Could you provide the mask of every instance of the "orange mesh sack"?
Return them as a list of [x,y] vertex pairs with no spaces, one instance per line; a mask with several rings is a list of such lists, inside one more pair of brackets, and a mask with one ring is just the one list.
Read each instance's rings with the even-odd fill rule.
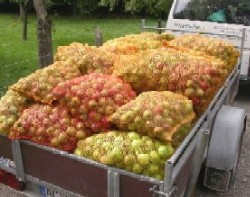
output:
[[133,34],[124,36],[126,37],[121,37],[110,40],[104,43],[101,49],[120,55],[126,55],[138,53],[140,51],[150,49],[155,49],[163,46],[166,45],[166,42],[173,39],[174,37],[173,35],[166,33],[160,34],[149,32],[144,32],[140,34]]
[[76,77],[81,76],[81,74],[77,66],[73,64],[70,61],[64,62],[59,61],[43,69],[40,69],[28,76],[24,78],[22,78],[15,84],[10,87],[13,90],[23,95],[28,98],[34,99],[36,101],[46,104],[51,104],[52,102],[55,98],[52,93],[52,91],[56,86],[59,83]]
[[61,83],[55,88],[53,92],[56,98],[60,101],[61,105],[66,106],[73,116],[77,117],[85,122],[87,128],[91,128],[95,132],[106,131],[110,126],[108,121],[108,117],[116,111],[118,107],[123,105],[136,97],[135,93],[129,84],[124,82],[123,80],[117,77],[110,75],[92,73],[92,74],[87,75],[77,78]]
[[230,43],[216,38],[208,37],[197,34],[186,34],[181,36],[180,36],[169,42],[170,46],[177,47],[182,50],[191,53],[198,55],[204,55],[213,56],[222,60],[225,61],[226,65],[228,66],[228,70],[231,71],[234,66],[236,65],[238,57],[240,55],[238,50]]
[[23,110],[29,106],[31,102],[24,97],[19,95],[19,94],[11,90],[10,90],[1,98],[0,103],[0,134],[4,135],[8,135],[10,129],[20,116]]
[[78,140],[83,139],[91,133],[84,127],[84,123],[78,119],[70,116],[65,108],[58,106],[53,107],[48,105],[42,105],[36,104],[25,110],[19,119],[14,125],[9,135],[10,139],[25,139],[30,140],[37,143],[48,146],[67,151],[73,150],[76,146]]
[[135,55],[123,56],[116,60],[113,74],[120,77],[125,81],[131,84],[134,90],[136,90],[138,93],[146,91],[171,91],[185,95],[194,102],[195,113],[202,113],[206,108],[226,77],[227,73],[222,62],[213,62],[201,57],[192,56],[170,48],[162,48],[155,50],[149,50]]
[[57,61],[62,61],[73,60],[75,63],[79,68],[82,74],[97,73],[104,73],[108,74],[112,72],[113,66],[113,54],[111,54],[106,51],[102,50],[99,48],[93,46],[83,45],[84,44],[74,42],[68,46],[60,46],[57,48],[57,52],[54,59]]
[[132,172],[157,179],[163,180],[164,177],[165,161],[171,157],[174,152],[174,150],[171,144],[167,144],[160,141],[147,136],[142,136],[134,132],[129,132],[111,131],[106,133],[97,134],[83,140],[79,141],[76,149],[74,153],[79,156],[91,159],[103,164],[123,169]]
[[160,92],[153,92],[146,92],[139,95],[136,99],[131,101],[125,105],[119,108],[111,117],[111,122],[119,128],[119,129],[124,130],[136,131],[143,135],[147,135],[151,137],[155,137],[165,142],[170,142],[174,139],[172,137],[174,133],[176,133],[184,126],[190,129],[192,121],[195,117],[192,101],[188,100],[188,98],[184,96],[170,92],[166,91]]

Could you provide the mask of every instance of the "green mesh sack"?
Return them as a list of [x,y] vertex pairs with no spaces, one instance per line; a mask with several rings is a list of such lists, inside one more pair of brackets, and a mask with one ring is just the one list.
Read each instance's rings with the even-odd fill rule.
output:
[[163,143],[156,139],[146,136],[142,136],[134,132],[130,132],[110,131],[110,132],[98,134],[87,138],[84,140],[79,141],[76,149],[75,154],[79,156],[94,160],[103,164],[123,169],[128,171],[162,180],[163,180],[164,176],[164,169],[166,160],[170,158],[174,152],[172,145]]

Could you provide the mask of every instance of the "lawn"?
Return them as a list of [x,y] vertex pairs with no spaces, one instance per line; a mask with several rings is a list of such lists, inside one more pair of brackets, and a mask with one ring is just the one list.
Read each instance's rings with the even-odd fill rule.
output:
[[[24,77],[38,68],[37,53],[36,21],[36,16],[30,16],[28,20],[28,41],[22,41],[22,23],[17,15],[11,14],[0,14],[0,91],[0,96],[4,94],[8,86],[16,82],[20,77]],[[77,42],[88,43],[92,45],[94,44],[94,36],[93,32],[96,27],[100,28],[103,34],[104,41],[110,39],[132,33],[139,33],[140,31],[141,19],[76,19],[59,17],[61,18],[52,18],[53,24],[53,35],[52,33],[54,53],[56,52],[56,48],[61,45],[67,45],[73,42]],[[149,19],[148,24],[156,24],[156,21],[150,20]]]

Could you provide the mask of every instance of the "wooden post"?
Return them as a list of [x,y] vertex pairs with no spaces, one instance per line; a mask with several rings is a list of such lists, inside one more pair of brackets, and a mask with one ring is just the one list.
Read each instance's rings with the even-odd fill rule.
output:
[[[157,25],[157,28],[162,28],[162,22],[159,18]],[[162,30],[160,29],[158,29],[158,34],[161,34],[162,32]]]
[[94,34],[95,36],[95,44],[98,48],[99,47],[103,45],[103,39],[101,30],[97,27],[95,30]]
[[53,54],[52,41],[51,26],[51,22],[48,15],[45,4],[44,0],[33,0],[35,10],[36,10],[37,15],[38,19],[37,26],[38,49],[38,61],[41,68],[45,67],[53,63]]

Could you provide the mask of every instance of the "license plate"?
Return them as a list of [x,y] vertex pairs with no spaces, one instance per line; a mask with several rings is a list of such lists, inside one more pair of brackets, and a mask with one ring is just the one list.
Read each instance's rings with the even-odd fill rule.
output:
[[63,195],[56,191],[49,188],[43,186],[39,186],[40,193],[42,196],[43,197],[68,197],[65,195]]

